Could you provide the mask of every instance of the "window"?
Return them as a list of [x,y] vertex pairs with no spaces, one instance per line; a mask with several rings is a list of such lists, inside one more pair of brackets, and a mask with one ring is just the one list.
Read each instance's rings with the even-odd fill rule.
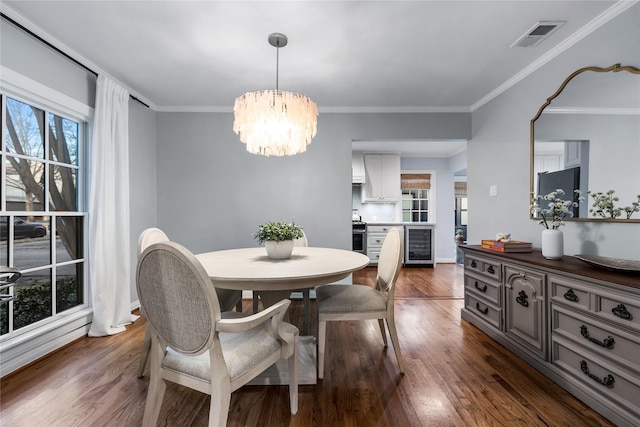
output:
[[468,212],[467,205],[467,182],[454,182],[455,204],[455,226],[456,230],[463,230],[464,241],[468,240],[467,239]]
[[15,297],[13,301],[0,306],[0,339],[8,338],[51,321],[55,318],[87,305],[86,296],[84,231],[87,213],[83,209],[84,200],[81,196],[85,177],[82,158],[83,148],[84,123],[80,120],[58,114],[11,97],[2,96],[2,124],[3,132],[0,169],[2,180],[0,187],[0,265],[17,267],[23,272],[22,277],[11,291]]
[[429,196],[431,185],[431,174],[401,174],[402,204],[402,214],[403,222],[429,222]]

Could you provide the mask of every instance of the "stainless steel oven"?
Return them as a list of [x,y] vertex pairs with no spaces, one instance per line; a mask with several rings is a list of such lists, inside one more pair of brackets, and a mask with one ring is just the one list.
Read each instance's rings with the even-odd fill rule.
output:
[[367,225],[365,222],[357,220],[352,220],[352,250],[366,255],[367,243]]

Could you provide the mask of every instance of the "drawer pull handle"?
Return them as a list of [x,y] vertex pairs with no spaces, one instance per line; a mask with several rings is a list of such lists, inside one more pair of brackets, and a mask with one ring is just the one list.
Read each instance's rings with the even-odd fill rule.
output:
[[609,388],[612,388],[615,381],[614,377],[610,374],[603,378],[602,379],[590,373],[589,369],[585,360],[580,361],[580,367],[583,373],[585,374],[595,381]]
[[628,312],[624,304],[619,304],[619,305],[611,310],[614,315],[621,318],[625,320],[632,320],[633,316]]
[[528,307],[529,305],[528,301],[528,297],[525,292],[524,290],[521,290],[516,298],[516,302],[523,306],[524,307]]
[[495,270],[494,270],[493,266],[489,266],[487,269],[487,272],[491,274],[495,274]]
[[574,293],[573,289],[570,289],[564,294],[564,298],[569,301],[574,302],[579,302],[579,297]]
[[489,309],[486,307],[483,309],[480,308],[480,305],[477,301],[476,304],[476,309],[480,312],[485,315],[488,314]]
[[586,325],[581,325],[580,329],[581,331],[581,335],[593,343],[598,345],[609,349],[613,346],[615,342],[613,337],[609,336],[602,341],[600,341],[594,338],[590,337],[590,335]]
[[480,287],[477,281],[476,280],[474,285],[476,289],[482,292],[486,292],[487,290],[487,286],[485,283],[483,287]]
[[472,260],[470,265],[472,266],[470,267],[476,268],[477,266],[477,264],[475,260]]

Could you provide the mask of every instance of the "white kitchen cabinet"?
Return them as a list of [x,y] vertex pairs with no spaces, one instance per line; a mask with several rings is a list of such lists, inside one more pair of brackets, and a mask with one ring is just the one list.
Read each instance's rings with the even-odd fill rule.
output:
[[401,196],[400,175],[400,156],[395,154],[364,154],[364,160],[366,181],[363,186],[362,197],[362,201],[368,203],[389,203],[398,202]]
[[393,228],[397,228],[399,231],[401,236],[404,236],[404,226],[382,225],[369,225],[367,229],[367,255],[370,259],[370,265],[377,265],[379,260],[381,248],[387,233]]
[[358,154],[354,153],[352,156],[352,184],[364,184],[366,181],[366,177],[363,154]]

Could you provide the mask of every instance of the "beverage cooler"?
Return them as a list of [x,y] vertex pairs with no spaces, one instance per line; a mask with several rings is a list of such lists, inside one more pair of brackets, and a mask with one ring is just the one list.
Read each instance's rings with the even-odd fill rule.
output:
[[405,245],[404,256],[404,265],[435,266],[434,226],[419,226],[405,225],[405,234],[404,241]]

